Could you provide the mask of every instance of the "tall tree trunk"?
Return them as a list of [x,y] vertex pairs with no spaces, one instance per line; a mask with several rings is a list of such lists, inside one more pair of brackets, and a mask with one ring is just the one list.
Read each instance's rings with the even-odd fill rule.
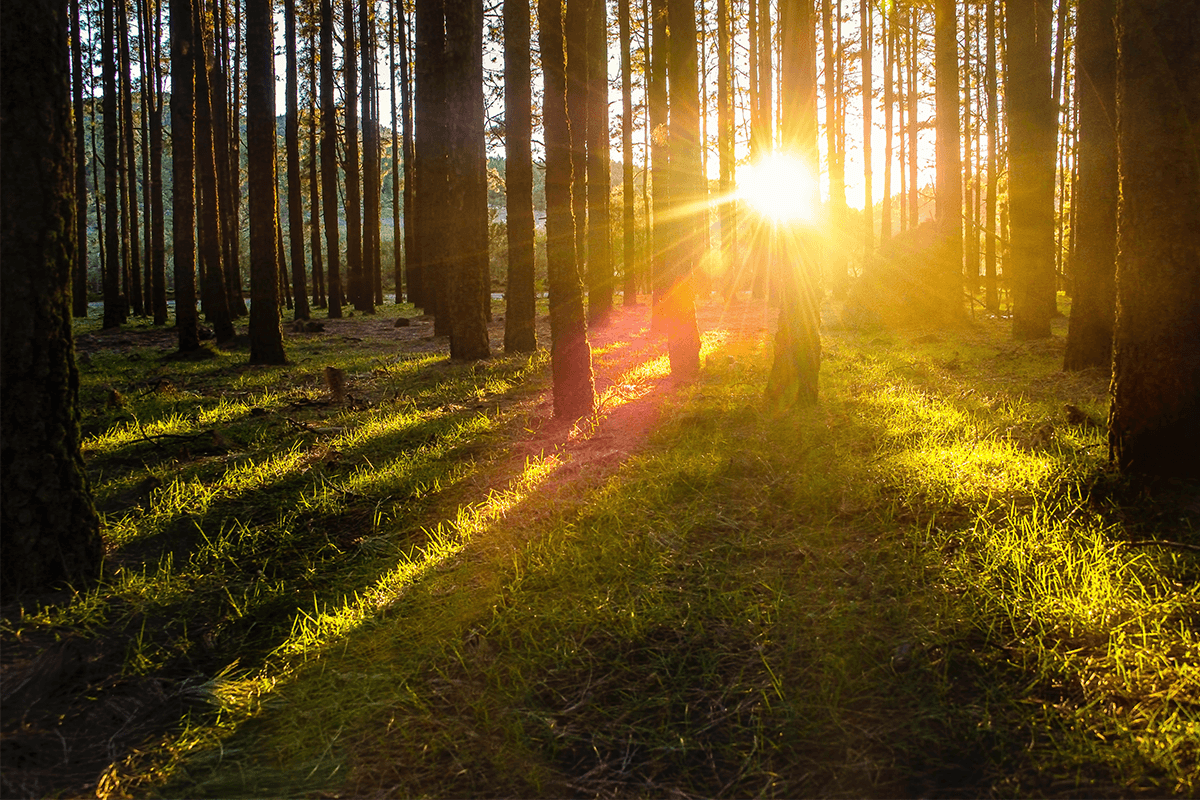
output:
[[883,195],[881,207],[881,218],[880,241],[885,244],[892,236],[892,200],[893,132],[893,71],[896,60],[895,55],[895,12],[893,7],[881,16],[881,34],[884,50],[883,102],[884,108],[884,152]]
[[[636,232],[634,175],[633,162],[633,135],[632,70],[630,0],[618,0],[618,16],[622,85],[622,182],[623,306],[637,305],[638,276],[639,272],[636,254]],[[722,4],[729,0],[717,0]]]
[[153,318],[155,325],[166,325],[168,318],[168,307],[166,294],[165,245],[165,214],[163,197],[162,162],[162,118],[163,96],[160,70],[161,14],[161,0],[150,0],[153,4],[153,52],[151,72],[154,87],[155,101],[150,113],[150,185],[151,207],[151,287]]
[[221,0],[220,6],[222,10],[221,40],[214,49],[215,56],[210,74],[213,121],[213,135],[221,219],[221,235],[225,293],[231,314],[240,317],[247,314],[241,274],[239,245],[240,235],[238,228],[240,216],[237,209],[240,191],[240,158],[231,143],[240,139],[240,130],[231,127],[228,105],[229,91],[227,84],[225,60],[228,47],[228,27],[224,21],[225,0]]
[[446,118],[444,104],[446,89],[444,78],[444,0],[419,0],[416,4],[416,33],[414,115],[416,163],[416,188],[414,200],[416,260],[410,258],[421,279],[421,306],[435,317],[435,335],[449,335],[449,318],[445,312],[446,285],[445,264],[442,255],[443,226],[447,217]]
[[997,278],[997,246],[996,223],[998,176],[997,140],[999,136],[996,55],[996,37],[997,33],[995,4],[989,2],[986,7],[987,46],[985,73],[985,82],[987,101],[987,168],[988,172],[983,230],[984,236],[985,308],[992,313],[999,313]]
[[294,303],[294,319],[307,320],[310,316],[306,284],[306,275],[299,139],[299,84],[296,36],[295,0],[285,0],[286,93],[286,115],[285,124],[288,200],[289,233]]
[[[780,255],[785,261],[781,274],[781,305],[773,362],[766,389],[767,400],[777,408],[795,404],[810,405],[817,401],[820,360],[819,315],[820,296],[817,263],[806,232],[796,226],[789,226],[782,231]],[[785,150],[797,153],[815,176],[818,159],[817,133],[815,25],[812,3],[807,0],[780,0],[781,56],[780,60],[782,111],[780,122],[781,142]]]
[[874,252],[873,176],[872,151],[873,126],[872,121],[873,99],[873,85],[872,65],[874,54],[874,42],[872,8],[869,0],[860,0],[861,52],[861,67],[863,110],[863,138],[864,188],[863,222],[864,268]]
[[85,79],[82,63],[82,49],[79,0],[70,0],[71,52],[72,97],[74,124],[74,154],[75,239],[76,252],[71,279],[72,299],[72,315],[77,318],[86,318],[88,313],[87,278],[88,260],[87,187],[83,92]]
[[918,80],[920,57],[918,50],[919,9],[914,7],[909,9],[906,15],[908,20],[908,43],[909,65],[908,83],[909,149],[909,195],[908,199],[909,207],[910,224],[913,228],[920,224],[919,186],[918,182],[919,148]]
[[333,38],[333,19],[332,0],[320,0],[321,21],[320,31],[321,113],[322,130],[321,155],[322,186],[321,191],[324,214],[324,227],[326,243],[328,317],[332,319],[342,318],[342,289],[340,260],[340,232],[338,204],[337,133],[336,109],[334,97]]
[[587,248],[587,181],[588,65],[587,40],[589,11],[593,0],[565,0],[566,92],[566,104],[571,141],[572,195],[572,212],[574,220],[576,257],[580,273],[586,276],[589,262]]
[[309,246],[312,262],[312,305],[317,308],[327,308],[327,300],[324,277],[324,263],[321,246],[318,123],[319,90],[317,67],[319,57],[316,39],[316,30],[318,26],[314,23],[309,25],[308,43],[309,63],[308,88],[309,138],[308,158],[309,170],[309,201],[310,207]]
[[404,178],[403,198],[404,256],[409,299],[414,305],[419,305],[412,293],[420,291],[420,280],[413,275],[411,268],[416,250],[414,201],[416,180],[416,163],[412,119],[412,94],[409,70],[410,56],[408,29],[403,6],[399,19],[399,31],[402,48],[401,69],[401,113]]
[[129,288],[127,296],[134,314],[140,317],[145,315],[144,294],[142,287],[141,256],[139,235],[137,161],[134,143],[134,120],[132,104],[132,64],[129,34],[128,5],[122,0],[118,19],[119,37],[121,122],[123,162],[122,174],[125,186],[122,195],[127,217],[124,234],[128,241],[127,248],[128,258],[126,268],[129,279]]
[[72,168],[72,131],[66,2],[6,4],[0,32],[0,118],[10,122],[0,129],[0,170],[4,176],[0,197],[0,338],[5,343],[0,373],[0,438],[4,458],[0,462],[0,600],[6,602],[24,593],[89,581],[99,573],[104,549],[82,456],[78,396],[79,375],[74,361],[69,283],[77,254],[74,241],[75,209]]
[[587,40],[587,118],[588,292],[589,325],[603,324],[611,313],[613,300],[613,269],[611,253],[610,193],[611,189],[608,99],[608,65],[606,0],[590,0]]
[[360,0],[359,21],[360,25],[359,37],[362,53],[362,121],[363,140],[362,155],[363,187],[363,245],[364,309],[369,313],[375,313],[375,305],[381,303],[380,244],[380,209],[381,183],[379,163],[380,143],[376,97],[377,93],[376,40],[374,29],[374,0]]
[[[394,302],[398,305],[404,303],[403,264],[403,239],[401,225],[401,209],[400,192],[401,170],[397,105],[396,66],[395,52],[396,40],[395,11],[396,0],[389,0],[388,37],[391,127],[392,210],[392,232],[394,287]],[[403,6],[401,6],[401,31],[403,31]],[[408,56],[405,47],[404,56]]]
[[195,7],[194,29],[201,35],[196,65],[196,171],[198,182],[199,214],[199,246],[204,284],[202,289],[206,319],[213,325],[214,336],[219,343],[231,340],[235,334],[225,284],[221,230],[221,213],[216,171],[215,128],[212,112],[214,94],[209,79],[209,58],[212,42],[208,16],[200,1]]
[[[669,225],[669,155],[667,144],[668,106],[667,65],[668,42],[667,37],[667,0],[650,0],[650,68],[647,80],[648,123],[651,133],[650,156],[650,179],[652,187],[652,198],[650,234],[652,300],[655,310],[665,298],[670,287],[670,279],[666,254],[671,241]],[[660,319],[656,313],[652,318],[655,329],[659,330]]]
[[1200,144],[1194,121],[1200,118],[1200,43],[1197,39],[1194,4],[1154,0],[1118,0],[1117,135],[1120,173],[1112,395],[1109,429],[1110,458],[1123,472],[1200,477],[1200,347],[1200,225],[1200,166],[1195,158]]
[[1054,294],[1054,198],[1056,139],[1055,113],[1051,91],[1051,47],[1050,10],[1043,11],[1035,0],[1007,0],[1006,11],[1008,53],[1006,60],[1007,79],[1005,96],[1008,115],[1008,144],[1012,271],[1010,280],[1013,302],[1013,334],[1016,339],[1046,338],[1050,336],[1051,299]]
[[192,352],[199,348],[198,318],[196,312],[194,167],[195,163],[194,132],[195,39],[193,25],[193,0],[170,0],[172,90],[171,98],[172,178],[173,269],[176,321],[180,352]]
[[959,67],[957,41],[956,0],[935,0],[935,16],[936,187],[935,192],[935,210],[940,253],[939,270],[942,284],[935,289],[940,296],[940,304],[945,321],[957,321],[962,315],[962,260],[963,246],[962,214],[963,210],[961,144],[959,119],[960,111]]
[[358,94],[358,46],[355,40],[355,21],[353,0],[343,0],[343,17],[344,147],[343,177],[345,194],[344,208],[347,232],[346,256],[349,298],[359,312],[374,311],[370,300],[369,282],[364,267],[362,249],[362,222],[359,155]]
[[450,356],[456,360],[475,360],[489,357],[487,308],[483,301],[487,286],[486,166],[484,152],[484,110],[482,60],[475,55],[482,52],[483,0],[461,0],[446,4],[446,56],[445,71],[449,92],[446,98],[448,127],[449,212],[457,227],[457,234],[445,241],[450,325]]
[[540,50],[544,84],[543,119],[546,154],[547,266],[551,325],[551,364],[553,379],[554,413],[558,419],[574,420],[591,414],[595,409],[594,377],[583,302],[583,288],[575,256],[574,226],[571,217],[571,140],[566,108],[566,67],[561,0],[539,0],[538,11]]
[[117,327],[127,320],[128,303],[121,287],[121,242],[118,170],[119,157],[117,80],[115,58],[115,3],[119,0],[103,0],[103,21],[101,43],[103,94],[103,112],[105,228],[104,237],[108,257],[103,276],[104,311],[103,328]]
[[971,67],[971,54],[974,37],[972,30],[971,9],[969,5],[964,5],[964,45],[962,57],[963,82],[963,138],[965,143],[963,164],[964,238],[963,242],[965,287],[972,295],[979,291],[979,252],[975,210],[977,205],[974,184],[972,157],[973,143],[977,140],[972,113],[973,94],[972,89],[974,84]]
[[726,295],[731,298],[737,290],[734,269],[736,262],[736,205],[729,200],[734,190],[734,122],[733,87],[731,69],[731,27],[730,0],[717,0],[717,41],[718,55],[717,100],[719,189],[722,200],[719,206],[719,220],[721,233],[720,262],[720,274],[727,283],[725,289]]
[[530,52],[531,21],[529,0],[505,0],[504,9],[506,200],[508,259],[505,326],[505,352],[532,352],[536,350],[535,269],[532,154],[531,149],[532,118]]
[[672,238],[669,258],[670,284],[666,297],[659,305],[658,312],[665,324],[671,373],[676,380],[691,381],[697,377],[700,369],[700,339],[695,315],[693,273],[698,266],[702,252],[702,210],[704,198],[704,177],[701,173],[695,7],[690,0],[668,0],[669,50],[669,119],[670,179],[669,194]]
[[251,300],[249,326],[250,364],[283,364],[287,362],[279,322],[277,275],[277,254],[276,151],[274,50],[271,0],[246,0],[246,33],[247,139],[250,240],[250,278]]
[[151,224],[150,129],[150,116],[154,101],[154,88],[150,76],[148,54],[149,40],[147,6],[146,0],[137,0],[134,8],[138,22],[138,60],[140,75],[139,90],[141,111],[140,120],[140,130],[142,137],[141,157],[142,173],[141,195],[142,209],[142,266],[143,270],[142,293],[142,307],[144,315],[149,315],[153,307],[152,286],[151,246],[152,236]]
[[830,187],[830,225],[835,234],[827,256],[828,260],[827,271],[836,291],[843,291],[848,280],[847,261],[838,233],[844,230],[846,213],[844,161],[839,132],[841,123],[838,66],[840,43],[835,37],[832,0],[821,0],[824,50],[827,155]]
[[1115,295],[1118,191],[1116,79],[1117,59],[1116,0],[1080,0],[1077,13],[1076,78],[1080,133],[1078,151],[1079,188],[1073,206],[1077,211],[1077,227],[1072,238],[1077,244],[1071,265],[1074,287],[1063,369],[1111,368]]

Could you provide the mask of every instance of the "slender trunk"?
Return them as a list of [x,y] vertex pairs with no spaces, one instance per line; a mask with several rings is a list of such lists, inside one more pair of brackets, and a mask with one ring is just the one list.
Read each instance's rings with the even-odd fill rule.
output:
[[[401,167],[399,156],[398,120],[396,96],[396,70],[395,47],[396,43],[395,10],[396,0],[389,0],[388,37],[391,126],[391,161],[392,183],[392,233],[394,285],[394,302],[398,305],[404,303],[403,276],[403,260],[400,195]],[[403,30],[403,18],[400,29]]]
[[893,160],[893,70],[895,62],[895,13],[893,8],[881,17],[881,29],[884,51],[884,80],[883,93],[884,115],[884,152],[883,195],[881,207],[881,223],[880,242],[885,243],[892,237],[892,189],[891,184]]
[[581,279],[575,257],[574,227],[571,217],[571,142],[566,107],[566,76],[561,0],[539,0],[538,11],[540,48],[544,86],[543,119],[546,152],[547,264],[551,333],[551,360],[555,417],[573,421],[590,414],[595,410],[595,391],[590,347],[588,340]]
[[[651,134],[650,167],[652,191],[651,278],[654,308],[658,307],[670,288],[670,279],[666,258],[667,249],[671,241],[669,229],[669,201],[667,131],[668,120],[667,61],[667,29],[666,0],[651,0],[651,25],[650,72],[648,76],[648,115]],[[656,313],[653,321],[655,329],[659,329],[659,320]]]
[[973,95],[972,90],[971,49],[973,40],[971,10],[969,6],[964,6],[964,45],[962,57],[963,63],[963,135],[965,143],[963,164],[964,230],[964,270],[966,290],[973,295],[979,291],[979,250],[975,214],[976,203],[973,181],[972,144],[976,139],[972,110]]
[[373,309],[368,301],[370,294],[363,263],[359,151],[358,96],[358,46],[356,40],[353,0],[343,0],[343,15],[344,147],[343,177],[345,196],[344,205],[347,233],[346,257],[347,261],[348,296],[357,311],[364,312]]
[[129,282],[127,295],[133,312],[137,317],[145,316],[144,295],[142,284],[140,241],[139,233],[137,159],[134,144],[134,120],[132,104],[132,78],[128,12],[127,2],[121,1],[118,21],[120,57],[121,116],[123,164],[122,175],[125,185],[122,195],[126,220],[124,233],[127,256],[126,269]]
[[956,0],[938,0],[935,4],[935,41],[936,171],[935,210],[941,261],[939,268],[942,285],[935,289],[941,296],[941,309],[948,322],[962,317],[962,211],[963,207],[960,120],[959,68],[956,25]]
[[872,7],[869,0],[860,0],[861,52],[861,65],[863,112],[863,158],[864,164],[863,249],[864,267],[874,252],[874,219],[872,147],[873,130],[872,119],[873,104],[872,69],[874,40]]
[[71,277],[72,299],[72,315],[77,318],[86,318],[88,311],[87,282],[88,258],[87,189],[83,91],[85,78],[82,65],[82,50],[79,0],[70,0],[72,100],[74,121],[74,160],[75,238],[76,256]]
[[416,181],[416,163],[412,123],[412,93],[409,68],[410,63],[410,51],[406,13],[402,11],[399,17],[399,32],[402,48],[400,65],[401,87],[401,113],[404,178],[403,198],[404,256],[409,302],[420,305],[414,295],[421,296],[421,280],[411,272],[416,250],[414,201]]
[[104,238],[108,257],[103,276],[104,298],[103,328],[117,327],[127,320],[127,301],[121,290],[120,205],[118,198],[118,161],[119,143],[117,121],[118,113],[115,50],[113,46],[115,35],[115,0],[103,0],[103,22],[101,42],[103,93],[103,112],[105,229]]
[[572,207],[575,229],[576,256],[580,273],[587,276],[588,253],[587,224],[588,215],[587,192],[588,64],[587,44],[588,18],[592,0],[565,0],[565,19],[566,75],[567,85],[566,104],[571,141]]
[[308,44],[309,62],[308,89],[309,137],[308,159],[309,169],[309,193],[310,215],[309,246],[312,262],[312,305],[317,308],[327,307],[324,273],[324,261],[321,247],[318,116],[319,92],[317,74],[317,66],[319,57],[316,39],[316,24],[309,26]]
[[[213,50],[216,56],[210,73],[213,120],[213,131],[220,210],[225,293],[231,314],[238,317],[247,315],[240,264],[237,203],[239,189],[235,186],[240,175],[240,165],[231,142],[240,138],[240,131],[231,129],[228,107],[229,90],[227,86],[225,60],[227,49],[228,32],[222,12],[222,42]],[[221,0],[221,9],[225,8],[225,0]]]
[[[416,253],[415,268],[421,280],[422,289],[420,301],[425,312],[435,315],[435,335],[449,335],[449,319],[445,311],[446,284],[442,245],[446,213],[446,124],[444,104],[446,89],[444,71],[444,0],[419,0],[416,5],[416,40],[414,114],[416,165],[416,183],[414,200]],[[410,279],[410,287],[416,282]]]
[[362,243],[364,311],[375,314],[375,305],[382,302],[380,275],[380,203],[381,185],[379,165],[379,130],[375,104],[377,77],[375,58],[376,43],[373,26],[374,0],[360,0],[359,13],[359,37],[362,53],[362,160],[363,222]]
[[721,234],[720,262],[720,274],[728,282],[725,287],[726,296],[732,296],[736,289],[736,284],[733,280],[733,266],[736,262],[735,245],[735,204],[728,200],[734,189],[734,116],[731,71],[730,0],[717,0],[717,111],[718,133],[719,190],[722,201],[719,205],[719,218]]
[[602,325],[611,313],[613,301],[613,270],[611,257],[610,204],[611,185],[608,101],[608,71],[606,0],[590,0],[587,28],[587,168],[587,230],[588,316],[590,326]]
[[530,51],[530,8],[528,0],[505,0],[504,9],[506,199],[508,260],[505,326],[505,352],[532,352],[537,348],[535,309],[535,236],[532,193],[533,183],[531,144],[532,121]]
[[196,67],[196,171],[198,180],[199,214],[199,243],[204,279],[203,292],[206,319],[213,325],[214,336],[219,343],[231,340],[235,335],[226,291],[222,248],[220,200],[217,183],[215,136],[215,123],[212,112],[214,93],[209,78],[209,55],[213,42],[208,22],[209,16],[201,3],[197,3],[194,24],[201,40]]
[[285,20],[286,82],[286,111],[285,126],[287,173],[288,219],[294,304],[294,319],[305,320],[310,317],[306,285],[300,155],[299,150],[299,73],[296,40],[295,0],[285,0],[284,8]]
[[194,163],[194,129],[195,39],[193,27],[193,0],[170,0],[172,94],[171,99],[171,131],[173,147],[172,176],[173,269],[176,319],[180,352],[196,351],[200,345],[196,309],[195,246]]
[[320,0],[321,21],[320,37],[321,109],[322,132],[321,151],[322,195],[328,276],[327,285],[328,318],[342,319],[342,291],[340,261],[340,231],[338,211],[337,133],[336,110],[334,98],[333,39],[333,0]]
[[251,301],[249,325],[250,364],[287,364],[279,322],[277,275],[278,221],[275,168],[276,164],[276,140],[274,50],[271,0],[246,0],[247,143],[250,235],[250,283]]
[[[632,306],[637,304],[638,272],[636,257],[636,230],[633,155],[632,59],[631,40],[630,0],[618,0],[618,16],[622,85],[622,217],[623,247],[623,305]],[[718,0],[720,4],[728,0]]]
[[845,180],[843,155],[840,144],[839,127],[841,123],[837,63],[839,59],[840,42],[834,38],[835,27],[831,0],[821,0],[824,50],[827,155],[829,175],[831,228],[835,232],[828,254],[827,272],[836,289],[844,290],[847,280],[847,260],[837,232],[843,231],[845,221]]
[[984,80],[987,100],[987,167],[988,171],[983,229],[984,235],[985,308],[991,313],[998,313],[996,213],[998,178],[997,140],[999,135],[996,57],[996,24],[994,4],[988,3],[986,7],[986,60]]
[[142,174],[142,266],[143,270],[142,293],[143,314],[149,315],[153,308],[152,283],[152,212],[150,164],[150,117],[154,102],[154,88],[151,80],[148,59],[149,41],[147,3],[143,0],[137,0],[135,10],[138,22],[138,59],[140,74],[140,92],[142,145],[141,150]]
[[156,99],[150,115],[150,171],[152,230],[151,255],[152,266],[151,277],[152,308],[155,325],[166,325],[168,318],[168,308],[166,294],[165,248],[165,214],[163,198],[162,163],[163,138],[162,133],[162,116],[163,94],[159,66],[161,45],[161,0],[151,0],[154,9],[153,16],[154,39],[153,43],[152,74]]
[[920,224],[919,190],[918,181],[919,145],[919,133],[917,79],[919,70],[918,66],[920,59],[917,34],[920,10],[913,8],[907,12],[908,26],[908,62],[909,66],[908,81],[909,145],[909,179],[908,192],[910,224],[913,228]]

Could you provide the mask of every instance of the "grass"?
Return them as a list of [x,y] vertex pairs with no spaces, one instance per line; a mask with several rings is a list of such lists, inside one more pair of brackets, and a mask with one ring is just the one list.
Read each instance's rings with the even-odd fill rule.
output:
[[[1197,544],[1194,485],[1130,484],[1109,473],[1101,428],[1064,421],[1064,402],[1101,421],[1107,404],[1102,375],[1060,373],[1063,328],[1047,343],[1013,344],[1002,322],[987,319],[955,333],[825,330],[820,406],[777,417],[760,406],[771,350],[763,337],[707,337],[704,374],[691,388],[663,389],[656,365],[633,370],[605,394],[605,408],[652,400],[663,410],[645,448],[624,461],[606,456],[603,421],[580,426],[559,450],[528,452],[546,356],[452,366],[436,354],[408,355],[314,339],[289,368],[249,369],[236,351],[192,363],[95,355],[83,372],[87,456],[115,565],[97,587],[3,620],[6,643],[55,638],[95,640],[125,681],[160,681],[178,713],[103,762],[100,796],[914,796],[1196,795],[1200,765],[1200,607],[1196,553],[1147,541]],[[325,406],[315,375],[327,364],[349,373],[351,403]]]

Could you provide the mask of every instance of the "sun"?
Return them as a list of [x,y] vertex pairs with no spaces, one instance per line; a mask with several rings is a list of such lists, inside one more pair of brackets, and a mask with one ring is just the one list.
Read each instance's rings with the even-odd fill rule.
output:
[[813,222],[817,215],[815,203],[814,179],[810,170],[798,158],[782,153],[772,153],[765,158],[739,170],[737,196],[748,203],[760,214],[777,222]]

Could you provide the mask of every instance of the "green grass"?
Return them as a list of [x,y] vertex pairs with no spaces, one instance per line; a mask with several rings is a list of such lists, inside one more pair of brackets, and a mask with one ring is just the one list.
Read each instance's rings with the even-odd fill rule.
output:
[[[1106,404],[1103,375],[1059,373],[1063,329],[1049,343],[1013,344],[1003,323],[988,320],[953,333],[825,331],[820,406],[777,417],[760,406],[771,350],[762,340],[714,342],[697,385],[663,392],[661,420],[646,449],[597,480],[580,450],[513,458],[531,423],[531,407],[510,402],[545,387],[545,356],[449,366],[437,357],[317,350],[293,367],[249,370],[236,352],[184,364],[94,359],[82,393],[92,401],[86,450],[116,564],[98,587],[4,625],[6,638],[55,629],[125,642],[118,661],[129,674],[168,676],[190,702],[179,723],[127,752],[104,772],[102,796],[751,796],[1064,796],[1195,795],[1200,788],[1200,602],[1196,553],[1145,541],[1197,543],[1194,486],[1128,483],[1107,472],[1102,429],[1065,422],[1064,402],[1102,421]],[[316,365],[344,365],[365,402],[358,407],[317,407]],[[174,392],[135,393],[148,367],[169,371]],[[108,408],[104,392],[116,382],[126,405]]]

